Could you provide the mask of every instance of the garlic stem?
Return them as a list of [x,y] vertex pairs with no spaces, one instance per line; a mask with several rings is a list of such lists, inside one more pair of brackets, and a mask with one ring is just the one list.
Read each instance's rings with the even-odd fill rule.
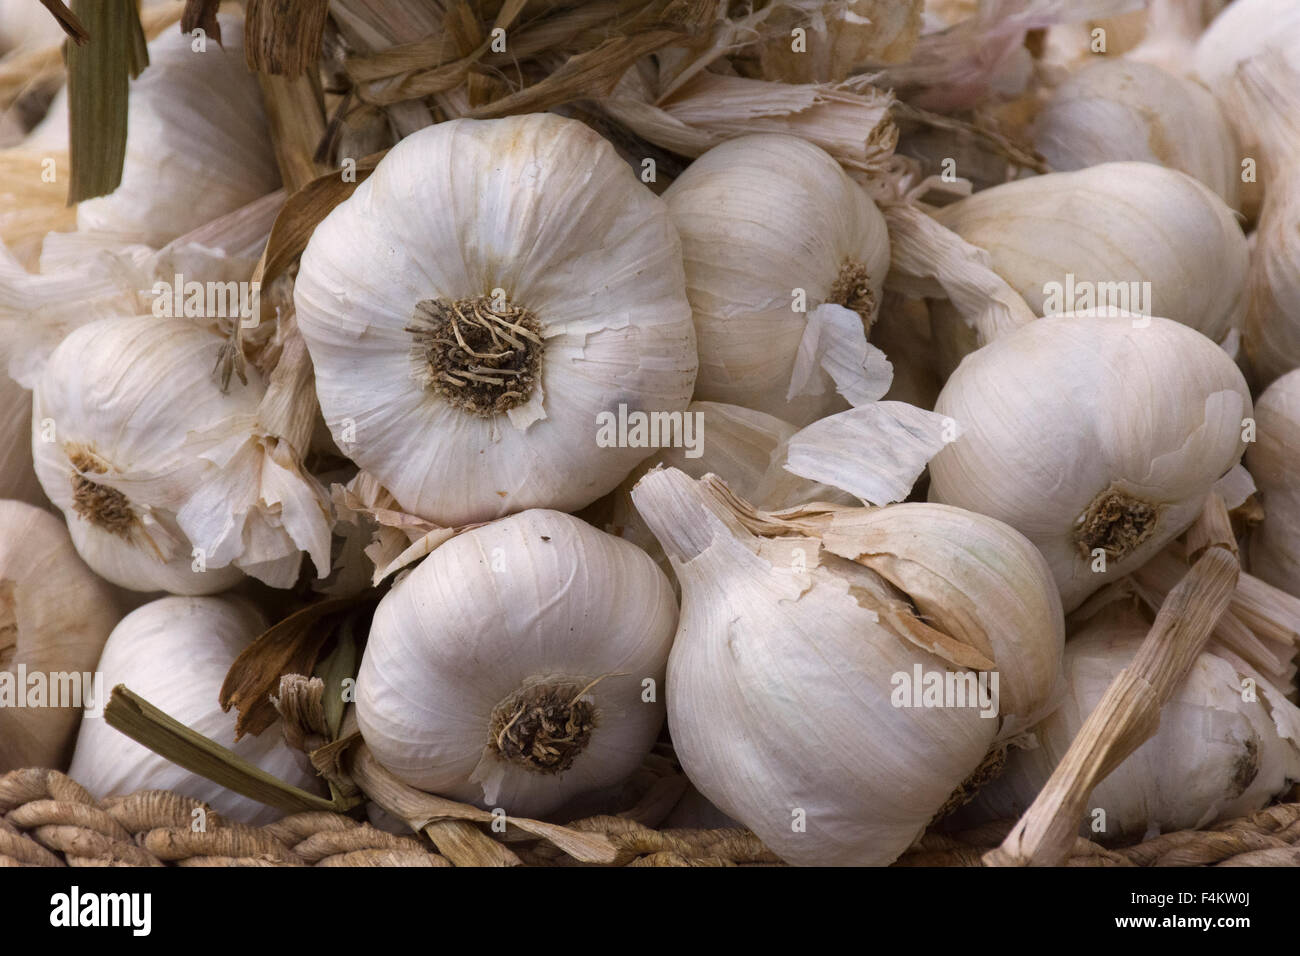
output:
[[1223,499],[1213,493],[1188,540],[1212,541],[1188,574],[1169,595],[1134,660],[1115,679],[1036,798],[999,847],[988,852],[983,859],[990,866],[1057,865],[1065,860],[1092,789],[1158,729],[1161,709],[1186,674],[1231,603],[1241,569],[1230,533],[1225,541],[1219,533],[1227,521]]

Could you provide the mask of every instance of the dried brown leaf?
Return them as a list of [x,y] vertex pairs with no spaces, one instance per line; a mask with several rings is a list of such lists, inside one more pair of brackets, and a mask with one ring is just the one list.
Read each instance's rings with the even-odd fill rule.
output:
[[281,678],[287,674],[312,674],[323,649],[334,634],[334,630],[344,615],[376,600],[375,592],[355,597],[327,599],[313,604],[289,616],[266,631],[242,652],[233,663],[221,688],[220,701],[223,710],[237,709],[236,741],[246,733],[260,734],[279,718],[270,696],[279,691]]

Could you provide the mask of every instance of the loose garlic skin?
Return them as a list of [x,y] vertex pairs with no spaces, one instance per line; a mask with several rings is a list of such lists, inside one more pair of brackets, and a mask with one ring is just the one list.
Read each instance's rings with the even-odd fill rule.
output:
[[1072,171],[1109,162],[1142,161],[1181,171],[1203,183],[1232,208],[1239,208],[1240,158],[1235,136],[1212,94],[1193,80],[1171,74],[1151,64],[1115,59],[1096,59],[1075,70],[1053,93],[1036,120],[1034,145],[1054,171]]
[[[885,219],[867,194],[821,149],[795,136],[764,134],[730,139],[696,159],[664,194],[681,238],[687,286],[700,348],[695,400],[732,404],[761,411],[800,427],[848,406],[824,371],[818,373],[824,390],[819,395],[787,396],[808,313],[828,301],[857,311],[867,329],[876,318],[891,257]],[[804,312],[795,311],[797,291],[802,289]]]
[[[187,726],[290,785],[319,794],[323,788],[306,755],[288,746],[277,722],[259,735],[235,740],[236,713],[223,711],[219,703],[220,689],[238,654],[267,628],[268,623],[252,605],[240,599],[201,597],[169,597],[151,602],[125,616],[111,634],[98,665],[107,691],[120,683]],[[203,801],[231,820],[262,826],[282,816],[283,812],[246,797],[172,763],[110,727],[102,717],[83,718],[69,774],[99,799],[150,789],[168,790]]]
[[1104,583],[1137,568],[1194,521],[1214,483],[1241,459],[1245,421],[1251,414],[1251,397],[1242,374],[1223,350],[1203,336],[1169,319],[1087,314],[1042,318],[967,356],[939,395],[935,411],[959,422],[963,432],[931,461],[931,499],[993,516],[1020,530],[1043,552],[1057,582],[1067,613]]
[[148,44],[149,65],[130,87],[127,146],[121,183],[110,195],[82,201],[77,208],[77,231],[104,234],[122,243],[141,243],[158,249],[173,239],[279,188],[280,180],[257,79],[244,64],[242,18],[221,13],[222,45],[209,37],[202,52],[193,50],[193,37],[172,27]]
[[[347,455],[386,486],[405,510],[441,524],[460,525],[534,507],[576,510],[615,487],[646,454],[645,448],[602,448],[597,445],[597,416],[620,406],[654,412],[682,412],[690,398],[697,366],[678,239],[662,200],[646,189],[605,140],[581,123],[546,113],[485,121],[453,120],[410,134],[389,152],[371,176],[317,227],[303,255],[294,295],[298,319],[315,367],[317,392],[326,421]],[[484,375],[451,340],[462,333],[472,351],[508,357],[487,363],[506,371]]]
[[[1105,843],[1132,842],[1170,831],[1202,827],[1257,811],[1300,776],[1300,710],[1258,675],[1241,673],[1228,661],[1210,652],[1202,652],[1161,712],[1158,730],[1095,787],[1087,802],[1090,813],[1079,833]],[[1060,707],[1032,730],[1033,749],[1010,749],[1004,771],[985,786],[953,822],[959,827],[991,820],[1016,819],[1028,808],[1118,673],[1132,662],[1147,632],[1147,623],[1140,619],[1132,623],[1089,624],[1066,643],[1065,666],[1069,690]],[[1243,701],[1243,677],[1257,680],[1257,700]],[[1103,830],[1093,830],[1094,821],[1105,825]]]
[[[1178,171],[1148,162],[1106,163],[1071,172],[1049,173],[990,188],[936,211],[935,218],[966,241],[989,252],[992,268],[1041,316],[1050,304],[1048,283],[1065,284],[1070,274],[1077,283],[1108,284],[1150,282],[1149,314],[1172,318],[1217,342],[1241,324],[1247,308],[1248,246],[1232,210],[1205,185]],[[975,333],[947,302],[934,302],[930,312],[941,369],[947,374],[976,347]],[[1087,307],[1066,302],[1062,311]]]
[[[0,501],[0,671],[16,675],[21,665],[28,676],[43,673],[48,686],[55,687],[51,674],[93,672],[120,613],[111,589],[82,563],[62,522],[50,513],[18,501]],[[49,697],[43,707],[0,706],[0,773],[30,767],[66,769],[82,713],[81,706],[57,707]],[[27,693],[27,686],[16,685],[17,693]],[[83,699],[82,705],[103,704]]]
[[51,356],[33,394],[32,447],[36,473],[49,499],[63,512],[78,553],[97,574],[126,589],[189,595],[224,591],[244,577],[234,565],[194,570],[194,545],[181,529],[178,514],[216,467],[210,462],[182,451],[191,433],[221,427],[232,415],[255,414],[262,388],[255,369],[249,369],[250,385],[222,393],[210,374],[222,340],[183,319],[162,319],[150,315],[100,320],[70,332]]
[[1264,520],[1251,531],[1248,551],[1250,572],[1274,586],[1300,598],[1300,490],[1295,483],[1300,471],[1300,372],[1300,368],[1280,377],[1262,393],[1255,407],[1257,440],[1246,449],[1245,463],[1258,488],[1264,509]]
[[379,762],[407,784],[440,795],[521,816],[544,816],[576,796],[620,783],[641,765],[664,723],[664,671],[677,620],[676,606],[668,580],[646,553],[571,516],[549,510],[529,510],[452,537],[397,584],[378,606],[357,679],[356,717],[364,741]]

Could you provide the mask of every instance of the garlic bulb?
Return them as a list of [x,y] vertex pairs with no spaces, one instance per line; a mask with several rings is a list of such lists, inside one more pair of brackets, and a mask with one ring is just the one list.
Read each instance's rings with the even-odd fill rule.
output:
[[[668,666],[669,725],[678,758],[691,781],[721,812],[745,824],[788,863],[827,865],[888,864],[907,848],[983,760],[1000,734],[1016,733],[1048,708],[1057,685],[1063,634],[1061,610],[1046,564],[1027,540],[1003,524],[955,509],[926,505],[895,505],[880,509],[807,509],[778,516],[753,512],[711,477],[697,483],[675,469],[648,473],[633,491],[633,499],[668,554],[682,587],[681,617]],[[971,696],[914,707],[915,695],[899,691],[910,682],[918,695],[923,675],[953,687],[965,680],[991,691],[982,710]]]
[[697,363],[677,237],[662,201],[645,188],[607,142],[582,123],[545,113],[487,121],[453,120],[411,134],[389,152],[371,176],[317,227],[303,256],[294,296],[298,318],[315,367],[317,392],[326,421],[350,458],[381,481],[406,511],[446,525],[461,525],[532,507],[580,508],[615,487],[647,452],[645,447],[600,447],[599,416],[630,410],[678,417],[690,398]]
[[63,511],[79,554],[98,574],[127,589],[203,595],[226,589],[242,578],[241,569],[276,587],[289,587],[296,580],[304,549],[310,550],[318,573],[329,573],[328,520],[316,497],[325,493],[278,458],[270,440],[258,430],[258,408],[266,389],[255,369],[249,369],[249,384],[223,393],[211,374],[224,339],[184,320],[146,316],[100,320],[72,331],[53,353],[34,392],[32,442],[36,473],[46,494]]
[[[83,708],[102,707],[103,700],[94,700],[94,683],[86,680],[95,669],[101,650],[120,614],[110,589],[81,562],[62,523],[49,513],[16,501],[0,501],[0,773],[27,767],[66,768]],[[39,685],[41,698],[32,696]]]
[[1055,171],[1070,171],[1114,161],[1142,161],[1180,170],[1206,185],[1233,209],[1239,205],[1240,166],[1235,136],[1212,95],[1192,79],[1176,76],[1150,64],[1112,59],[1097,59],[1074,71],[1052,94],[1036,120],[1034,145]]
[[[1204,651],[1161,713],[1158,730],[1099,784],[1090,797],[1081,835],[1104,842],[1131,842],[1173,830],[1200,827],[1256,811],[1300,776],[1300,710],[1247,666]],[[1065,647],[1065,667],[1069,688],[1064,704],[1032,730],[1033,749],[1011,749],[1003,773],[985,786],[960,814],[959,823],[1018,817],[1031,803],[1117,674],[1131,663],[1149,627],[1141,617],[1127,615],[1090,624],[1072,637]],[[1255,682],[1247,700],[1246,677]]]
[[1300,597],[1300,490],[1295,479],[1300,471],[1300,373],[1298,369],[1279,378],[1262,393],[1255,406],[1257,440],[1247,448],[1245,461],[1261,495],[1265,519],[1250,532],[1249,570],[1271,585]]
[[4,0],[0,5],[0,53],[56,45],[62,41],[65,35],[52,13],[42,5],[24,0]]
[[[1240,64],[1257,56],[1269,47],[1278,48],[1295,68],[1300,69],[1300,8],[1291,0],[1233,0],[1209,25],[1202,34],[1194,52],[1194,64],[1196,75],[1207,88],[1218,93],[1229,87]],[[1228,114],[1244,135],[1253,125],[1254,115]]]
[[[235,742],[236,713],[222,711],[218,700],[222,684],[237,655],[268,626],[262,615],[244,600],[224,598],[167,597],[150,603],[125,616],[113,631],[98,663],[106,689],[122,684],[182,723],[285,782],[317,794],[323,789],[306,755],[289,747],[276,724],[257,736],[247,735]],[[165,789],[203,801],[231,820],[263,826],[284,814],[175,765],[112,728],[100,716],[83,719],[69,773],[98,799],[149,789]]]
[[817,370],[814,382],[796,392],[792,378],[800,351],[817,348],[818,331],[812,320],[821,305],[836,304],[857,313],[865,330],[876,318],[891,255],[885,220],[863,189],[853,182],[828,154],[795,136],[768,134],[739,137],[717,146],[692,163],[664,194],[681,238],[687,284],[699,345],[699,371],[695,399],[754,408],[800,426],[849,406],[826,371]]
[[[989,252],[992,268],[1020,295],[1036,315],[1082,310],[1110,304],[1125,310],[1172,318],[1219,342],[1240,323],[1246,309],[1247,242],[1231,210],[1212,190],[1186,175],[1151,163],[1106,163],[1077,171],[1046,174],[990,188],[937,211],[935,218],[966,241]],[[930,312],[942,368],[947,373],[976,346],[975,334],[949,304],[936,302]]]
[[1262,387],[1300,365],[1300,171],[1293,160],[1300,146],[1300,70],[1273,51],[1240,65],[1234,77],[1234,99],[1242,112],[1257,112],[1262,118],[1253,131],[1259,141],[1266,182],[1264,201],[1253,239],[1249,279],[1249,302],[1241,343],[1256,384]]
[[1043,553],[1057,581],[1067,612],[1109,579],[1135,569],[1193,523],[1214,483],[1241,458],[1246,417],[1251,415],[1251,397],[1240,371],[1220,348],[1200,334],[1168,319],[1088,314],[1051,317],[1035,321],[971,354],[952,375],[939,396],[935,411],[959,422],[965,431],[932,460],[930,498],[999,518],[1023,532]]
[[246,67],[243,52],[243,20],[237,16],[218,14],[223,44],[207,38],[202,51],[195,50],[192,36],[171,28],[148,44],[149,65],[130,86],[127,147],[121,183],[111,195],[84,201],[77,206],[77,230],[111,235],[115,242],[137,242],[157,248],[174,238],[279,188],[280,180],[257,79]]
[[578,795],[618,783],[638,769],[663,725],[663,673],[676,622],[676,607],[668,581],[647,554],[560,511],[529,510],[453,537],[395,585],[376,611],[357,679],[356,715],[363,739],[377,760],[407,784],[441,795],[522,816],[543,816]]

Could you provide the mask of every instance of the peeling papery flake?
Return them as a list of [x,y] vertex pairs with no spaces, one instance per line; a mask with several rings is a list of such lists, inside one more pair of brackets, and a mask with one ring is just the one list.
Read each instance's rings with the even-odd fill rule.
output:
[[863,321],[857,312],[835,304],[823,304],[809,313],[796,358],[786,399],[819,395],[825,391],[824,379],[817,373],[824,370],[835,384],[837,390],[851,405],[858,406],[878,401],[888,390],[892,382],[893,368],[883,352],[867,342]]
[[[840,488],[876,506],[903,500],[930,460],[956,435],[954,422],[944,416],[900,402],[884,401],[858,407],[817,421],[793,435],[786,444],[784,468],[793,474]],[[780,449],[773,461],[780,461]]]
[[212,568],[233,564],[272,587],[290,587],[297,579],[302,551],[310,556],[319,578],[330,574],[330,509],[325,490],[299,467],[287,446],[273,437],[255,430],[253,417],[224,423],[222,432],[191,436],[187,450],[212,462],[217,469],[177,512],[177,521],[191,542],[205,551],[205,559]]
[[1252,495],[1256,493],[1257,489],[1253,478],[1243,465],[1238,464],[1229,469],[1216,483],[1213,490],[1223,498],[1226,506],[1230,510],[1238,508]]
[[891,241],[891,269],[887,282],[887,288],[912,297],[947,297],[969,325],[976,330],[981,346],[1003,334],[1027,324],[1037,317],[1019,294],[992,269],[990,256],[986,251],[969,243],[915,206],[896,202],[884,208]]

